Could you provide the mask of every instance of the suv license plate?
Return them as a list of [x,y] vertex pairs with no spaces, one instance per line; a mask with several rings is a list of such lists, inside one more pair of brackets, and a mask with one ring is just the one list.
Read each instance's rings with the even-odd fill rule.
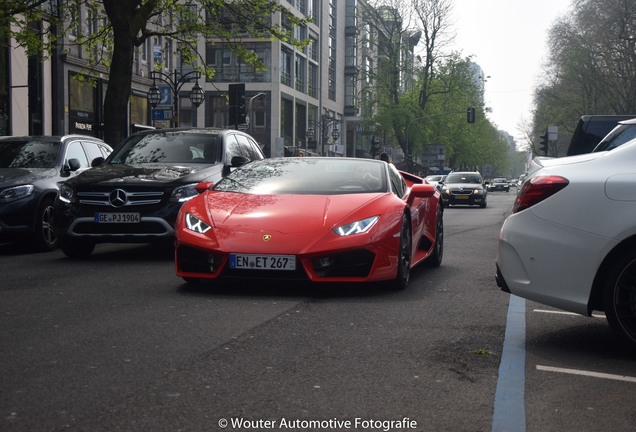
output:
[[140,223],[140,213],[121,212],[123,213],[95,213],[95,223]]
[[292,271],[296,269],[296,257],[293,255],[267,255],[245,254],[230,254],[230,260],[229,264],[231,269],[270,270],[287,270]]

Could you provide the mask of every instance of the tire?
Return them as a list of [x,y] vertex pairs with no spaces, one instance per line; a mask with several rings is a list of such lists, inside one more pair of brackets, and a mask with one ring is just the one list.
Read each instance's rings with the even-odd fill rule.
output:
[[411,254],[412,236],[410,222],[405,213],[402,218],[398,258],[398,268],[396,278],[390,282],[390,287],[395,290],[404,290],[407,286],[410,278],[411,260]]
[[606,317],[611,328],[634,347],[636,348],[636,251],[630,251],[623,256],[619,258],[609,271],[604,284],[604,305]]
[[64,239],[60,245],[62,250],[65,255],[72,258],[77,258],[86,257],[90,255],[93,251],[95,247],[94,243],[87,241]]
[[35,225],[35,230],[31,238],[31,244],[34,249],[38,251],[52,251],[58,246],[59,240],[54,230],[53,219],[53,206],[54,202],[52,198],[44,198],[37,209]]
[[439,267],[441,264],[443,256],[444,233],[443,214],[443,207],[438,205],[438,209],[436,221],[435,243],[433,252],[426,260],[426,265],[430,267]]
[[482,201],[480,204],[480,208],[482,208],[482,209],[487,207],[487,203],[486,201]]

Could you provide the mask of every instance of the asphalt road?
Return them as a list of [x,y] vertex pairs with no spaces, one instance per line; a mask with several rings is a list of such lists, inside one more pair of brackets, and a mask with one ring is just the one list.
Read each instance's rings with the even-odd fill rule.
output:
[[[0,245],[0,431],[262,431],[266,430],[377,431],[493,431],[496,397],[510,298],[494,284],[494,265],[499,229],[515,198],[512,193],[490,193],[487,209],[450,207],[445,213],[445,257],[440,269],[416,268],[407,291],[390,292],[379,286],[267,284],[259,281],[192,288],[175,276],[170,249],[135,245],[99,245],[90,259],[69,260],[59,251],[43,254],[24,253],[10,245]],[[499,414],[506,418],[526,417],[520,430],[537,431],[636,430],[636,411],[632,405],[636,394],[636,357],[613,336],[604,319],[568,315],[528,301],[525,305],[525,339],[523,387],[509,389],[522,395],[522,404]]]

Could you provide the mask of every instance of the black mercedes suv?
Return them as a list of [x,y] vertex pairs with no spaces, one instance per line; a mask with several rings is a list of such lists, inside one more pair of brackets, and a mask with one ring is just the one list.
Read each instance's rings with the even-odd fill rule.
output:
[[201,181],[218,181],[232,169],[254,160],[265,158],[259,144],[249,135],[236,130],[214,129],[165,129],[140,132],[129,137],[106,159],[91,169],[62,184],[55,205],[54,219],[56,232],[60,239],[60,247],[68,257],[89,256],[97,243],[137,243],[172,242],[176,217],[182,203],[197,195],[195,187]]

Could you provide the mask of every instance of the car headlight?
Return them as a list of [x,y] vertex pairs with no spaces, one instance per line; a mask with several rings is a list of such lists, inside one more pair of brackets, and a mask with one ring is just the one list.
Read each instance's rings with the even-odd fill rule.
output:
[[198,195],[198,193],[195,188],[197,183],[193,183],[188,185],[177,187],[173,192],[170,200],[176,202],[184,202]]
[[13,201],[29,196],[33,193],[34,189],[34,185],[22,185],[14,187],[8,188],[0,191],[0,202],[5,203]]
[[334,228],[333,231],[340,236],[347,236],[366,232],[376,223],[380,216],[374,216],[369,218],[368,218],[345,225]]
[[186,212],[185,217],[185,223],[187,228],[195,232],[203,234],[209,230],[211,226],[189,213]]
[[71,187],[64,184],[60,186],[59,193],[58,197],[60,201],[67,203],[73,203],[76,201],[76,197],[74,189]]

